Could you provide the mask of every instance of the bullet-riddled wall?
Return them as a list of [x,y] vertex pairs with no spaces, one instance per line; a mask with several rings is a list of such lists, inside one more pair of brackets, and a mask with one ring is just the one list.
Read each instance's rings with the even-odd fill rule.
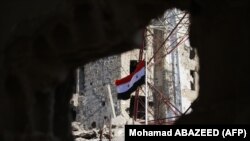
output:
[[114,107],[116,114],[120,114],[120,103],[115,96],[116,92],[114,84],[114,79],[120,77],[121,58],[120,54],[116,56],[112,56],[89,63],[84,66],[84,69],[81,69],[80,74],[80,94],[78,99],[79,103],[78,106],[77,121],[81,122],[85,129],[96,128],[101,128],[105,120],[109,118],[111,114],[110,103],[107,87],[108,83],[110,85],[112,97],[114,102]]
[[101,128],[106,121],[111,117],[113,117],[112,108],[112,104],[110,103],[110,99],[107,87],[107,85],[110,85],[113,104],[116,116],[121,115],[128,119],[129,117],[129,109],[130,100],[125,100],[123,101],[117,100],[117,96],[116,89],[114,84],[115,80],[129,75],[130,71],[130,60],[138,60],[139,53],[139,49],[127,52],[120,55],[112,56],[95,61],[88,64],[83,67],[85,68],[80,70],[80,79],[79,81],[81,86],[79,86],[80,90],[80,94],[78,98],[77,117],[77,121],[81,122],[86,129],[95,128]]

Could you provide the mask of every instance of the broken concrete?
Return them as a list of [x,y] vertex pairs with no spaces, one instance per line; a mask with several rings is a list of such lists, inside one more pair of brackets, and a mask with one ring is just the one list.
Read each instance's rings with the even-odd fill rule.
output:
[[[78,122],[73,122],[72,124],[72,128],[74,129],[72,133],[75,141],[84,141],[88,140],[93,141],[97,140],[96,141],[101,139],[105,141],[110,139],[116,141],[123,141],[124,139],[124,127],[127,121],[126,121],[124,117],[120,116],[116,117],[117,118],[112,119],[111,128],[109,126],[104,125],[104,127],[100,129],[95,128],[88,130],[86,130],[84,129],[82,124]],[[110,130],[111,129],[111,132]]]

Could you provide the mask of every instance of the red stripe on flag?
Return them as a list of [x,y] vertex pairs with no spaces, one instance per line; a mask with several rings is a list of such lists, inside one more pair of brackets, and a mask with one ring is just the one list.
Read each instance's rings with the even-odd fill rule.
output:
[[115,85],[120,85],[128,82],[131,81],[132,78],[134,74],[141,70],[145,65],[145,61],[140,61],[137,66],[134,72],[127,76],[121,79],[115,81]]

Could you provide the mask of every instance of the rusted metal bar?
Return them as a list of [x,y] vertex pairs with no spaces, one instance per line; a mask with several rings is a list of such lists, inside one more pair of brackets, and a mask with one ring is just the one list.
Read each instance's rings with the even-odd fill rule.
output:
[[[138,87],[135,93],[134,105],[133,118],[135,122],[137,118],[138,108],[138,101],[139,93],[139,89]],[[145,37],[144,39],[145,29],[142,35],[143,37],[141,48],[139,54],[139,59],[137,60],[141,61],[143,57],[144,43],[146,42],[144,41]]]
[[[170,51],[166,51],[168,52],[160,57],[163,58],[170,54],[171,52],[172,54],[172,50],[173,51],[180,45],[188,39],[188,36],[187,35],[183,37],[182,38],[175,46],[176,47],[173,47]],[[156,64],[160,63],[161,60],[159,60],[149,65],[150,68],[152,65],[156,65]],[[170,46],[171,46],[171,45],[170,44]],[[167,47],[167,49],[168,49],[168,48]]]
[[147,63],[148,65],[152,60],[162,47],[164,47],[164,45],[166,42],[177,28],[182,21],[184,19],[187,14],[186,12],[177,24],[176,24],[174,28],[169,34],[158,49],[156,51],[152,57],[151,57]]
[[[169,98],[167,98],[157,89],[151,84],[148,82],[148,86],[149,85],[151,89],[155,90],[157,93],[158,95],[159,93],[160,99],[162,99],[165,104],[170,107],[170,108],[176,115],[182,115],[182,111],[181,113],[180,110],[173,105],[168,99]],[[179,114],[176,113],[176,111],[179,113]]]

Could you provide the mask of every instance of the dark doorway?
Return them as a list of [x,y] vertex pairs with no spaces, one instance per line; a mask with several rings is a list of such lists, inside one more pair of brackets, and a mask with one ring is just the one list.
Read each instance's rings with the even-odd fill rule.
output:
[[[138,104],[138,109],[137,118],[141,119],[145,119],[145,107],[144,109],[145,105],[144,106],[145,102],[145,96],[140,96],[138,97],[140,102]],[[133,116],[134,112],[134,106],[135,96],[131,96],[130,103],[129,116],[132,118],[134,115]]]
[[130,74],[135,71],[136,67],[138,63],[138,61],[136,60],[130,60]]

